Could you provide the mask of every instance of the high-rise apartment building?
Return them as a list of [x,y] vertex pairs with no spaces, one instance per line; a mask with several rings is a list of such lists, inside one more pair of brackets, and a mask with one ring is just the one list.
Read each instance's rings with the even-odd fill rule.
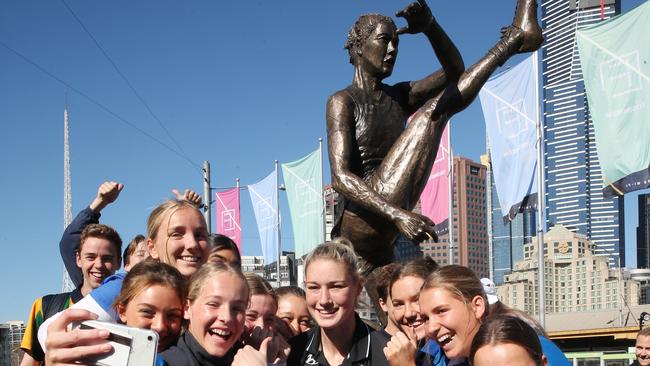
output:
[[[595,244],[595,254],[610,256],[609,264],[625,266],[624,238],[623,199],[603,199],[603,178],[596,150],[594,128],[591,121],[581,71],[581,65],[575,39],[575,30],[601,22],[601,0],[542,0],[542,23],[545,40],[542,49],[542,68],[544,111],[545,168],[546,216],[548,227],[560,224],[577,233],[585,235]],[[620,13],[620,0],[604,0],[603,19],[607,19]]]
[[638,215],[639,223],[637,229],[637,268],[643,268],[647,269],[650,268],[650,194],[642,194],[638,196]]
[[491,248],[491,263],[492,267],[490,276],[496,285],[501,285],[504,281],[504,276],[511,273],[515,263],[524,260],[524,244],[528,244],[536,234],[535,230],[536,220],[535,222],[536,212],[530,211],[519,213],[510,221],[504,220],[504,214],[501,209],[493,173],[488,155],[482,157],[482,163],[488,167],[487,182],[488,191],[487,196],[489,228],[489,244]]
[[[489,256],[486,213],[486,178],[487,170],[486,166],[463,157],[454,157],[453,164],[454,185],[453,190],[453,240],[454,254],[453,263],[462,265],[471,268],[480,277],[489,277]],[[425,255],[430,256],[440,264],[448,264],[448,247],[449,235],[440,235],[438,243],[426,242],[422,244],[422,249]]]
[[[546,313],[586,311],[608,309],[622,309],[628,306],[638,305],[639,297],[639,283],[630,278],[629,274],[624,274],[622,269],[610,269],[606,257],[593,255],[593,245],[585,235],[573,233],[559,223],[544,234],[544,285],[546,308]],[[538,313],[538,266],[537,241],[534,237],[531,243],[524,245],[524,260],[516,263],[512,273],[505,276],[504,284],[497,287],[497,294],[503,303],[531,314]]]

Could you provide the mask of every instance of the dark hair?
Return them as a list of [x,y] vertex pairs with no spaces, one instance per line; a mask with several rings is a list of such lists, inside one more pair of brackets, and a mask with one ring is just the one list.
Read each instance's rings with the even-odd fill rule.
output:
[[479,279],[472,270],[466,267],[458,265],[446,265],[435,270],[427,277],[423,286],[422,290],[437,288],[445,289],[458,299],[468,305],[476,296],[481,296],[485,304],[485,312],[481,315],[481,319],[487,318],[489,311],[487,297],[484,291],[483,286]]
[[389,17],[375,13],[365,14],[360,16],[348,32],[347,40],[345,44],[344,48],[347,49],[350,57],[349,62],[354,65],[354,56],[377,26],[379,24],[383,22],[389,23],[395,28],[397,28],[393,20]]
[[136,248],[138,244],[146,240],[146,238],[141,234],[137,234],[129,243],[125,249],[122,255],[123,265],[125,266],[129,265],[130,260],[129,259],[130,256],[134,253]]
[[390,263],[378,269],[375,279],[376,285],[376,290],[380,299],[386,302],[388,297],[389,292],[388,289],[390,285],[391,280],[395,272],[399,270],[403,264],[399,263]]
[[286,296],[291,295],[305,299],[306,298],[305,291],[299,287],[297,286],[283,286],[276,289],[275,288],[275,293],[277,296],[278,300],[283,297]]
[[147,259],[135,265],[127,274],[124,279],[120,293],[112,305],[119,311],[119,307],[126,308],[127,304],[135,297],[144,290],[155,285],[165,286],[173,289],[176,294],[179,298],[182,305],[184,305],[187,295],[187,284],[184,278],[176,268],[168,264],[152,259]]
[[88,238],[99,238],[107,240],[112,243],[116,251],[116,258],[118,265],[121,261],[119,256],[121,252],[122,240],[116,230],[111,227],[107,225],[101,224],[90,224],[84,228],[81,234],[80,238],[79,253],[81,252],[83,245]]
[[492,318],[482,324],[473,339],[470,350],[469,361],[473,364],[475,353],[482,347],[488,345],[495,345],[507,343],[513,344],[522,347],[537,366],[543,365],[543,354],[539,338],[536,332],[524,321],[517,317],[501,315]]
[[416,277],[421,279],[426,280],[431,273],[435,271],[439,267],[437,263],[432,258],[428,257],[420,258],[407,262],[403,266],[393,273],[392,277],[391,277],[388,289],[389,290],[389,294],[392,293],[392,288],[395,283],[399,280],[406,277]]
[[238,248],[236,244],[232,239],[227,236],[220,234],[210,234],[208,238],[208,242],[210,246],[210,253],[209,260],[213,257],[215,252],[222,250],[228,250],[232,251],[235,255],[237,261],[238,262],[234,264],[241,267],[241,255]]

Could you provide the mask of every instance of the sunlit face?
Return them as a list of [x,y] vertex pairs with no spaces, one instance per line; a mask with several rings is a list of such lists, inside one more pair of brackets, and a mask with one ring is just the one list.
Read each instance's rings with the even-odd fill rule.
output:
[[216,274],[205,280],[198,297],[190,303],[185,314],[190,323],[188,329],[197,341],[211,356],[222,357],[230,350],[243,333],[244,329],[245,314],[248,302],[248,290],[245,281],[234,274],[224,272]]
[[155,285],[145,289],[131,299],[125,307],[119,307],[119,315],[122,322],[128,326],[154,330],[159,334],[158,352],[165,350],[174,343],[180,334],[182,328],[183,310],[184,305],[181,300],[176,291],[168,286],[159,285]]
[[100,286],[104,279],[113,274],[119,267],[119,254],[113,244],[108,239],[93,237],[87,237],[81,247],[81,249],[76,256],[76,260],[77,266],[81,269],[83,277],[83,286],[84,294]]
[[327,259],[316,259],[307,267],[305,275],[306,299],[309,312],[316,323],[323,329],[339,327],[348,322],[354,322],[354,312],[356,300],[362,289],[363,284],[350,273],[344,264]]
[[387,295],[386,301],[380,298],[378,301],[381,308],[387,315],[387,323],[384,329],[391,335],[398,331],[398,324],[396,319],[395,319],[391,296]]
[[382,79],[391,75],[397,57],[399,40],[394,26],[387,22],[380,22],[374,30],[362,44],[360,54],[357,59],[360,67],[365,71],[373,75]]
[[136,244],[135,249],[132,254],[128,258],[128,263],[124,267],[125,271],[129,271],[132,267],[149,257],[149,253],[147,249],[147,242],[144,240]]
[[[532,359],[526,350],[521,346],[511,343],[503,343],[499,344],[492,344],[486,345],[478,349],[474,355],[472,366],[493,366],[497,365],[502,366],[537,366],[536,362]],[[544,366],[546,365],[546,359],[545,356],[542,360]]]
[[468,305],[449,291],[443,288],[430,288],[421,291],[419,300],[422,316],[426,323],[426,335],[431,339],[436,340],[448,358],[455,358],[468,357],[472,340],[479,328],[481,319],[486,309],[485,300],[480,296],[474,297]]
[[650,366],[650,336],[638,336],[636,340],[635,349],[635,354],[640,366]]
[[276,316],[286,323],[290,328],[294,336],[303,333],[310,329],[311,325],[311,318],[307,307],[307,303],[305,299],[295,295],[290,294],[281,297],[278,301],[278,309],[276,313]]
[[412,276],[406,276],[395,281],[391,289],[391,299],[393,312],[393,316],[397,324],[402,328],[408,327],[411,331],[406,334],[415,334],[418,340],[424,339],[426,332],[423,319],[420,314],[420,306],[418,302],[421,288],[424,282],[423,278]]
[[221,249],[217,250],[211,250],[208,261],[212,263],[219,262],[224,262],[239,267],[241,266],[238,257],[232,250],[228,249]]
[[250,297],[250,302],[246,311],[245,322],[246,329],[250,332],[256,327],[257,327],[267,330],[272,330],[274,322],[274,317],[278,306],[276,300],[271,295],[259,294],[255,294]]
[[208,234],[204,218],[197,210],[187,207],[181,207],[170,214],[168,218],[164,219],[158,230],[155,242],[148,238],[148,246],[151,256],[155,259],[159,259],[163,262],[169,264],[178,269],[183,276],[188,277],[195,273],[202,264],[207,260],[208,254]]

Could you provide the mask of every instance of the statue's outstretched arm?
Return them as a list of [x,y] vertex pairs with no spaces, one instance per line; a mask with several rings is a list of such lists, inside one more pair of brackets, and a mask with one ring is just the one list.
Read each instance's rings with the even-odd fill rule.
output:
[[408,34],[424,33],[429,41],[442,67],[442,70],[437,71],[428,76],[423,79],[411,82],[409,97],[409,104],[414,111],[421,106],[428,100],[439,94],[450,84],[455,84],[465,70],[464,63],[461,54],[446,33],[432,15],[429,8],[424,0],[418,0],[397,13],[396,15],[407,20],[408,26],[398,29],[398,34],[410,33]]

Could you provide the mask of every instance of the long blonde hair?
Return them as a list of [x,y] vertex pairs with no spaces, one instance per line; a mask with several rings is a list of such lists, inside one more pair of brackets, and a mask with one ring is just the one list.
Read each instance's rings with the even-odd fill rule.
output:
[[326,242],[317,246],[306,258],[304,268],[305,276],[310,265],[316,260],[321,259],[330,260],[344,265],[346,269],[347,273],[351,275],[355,282],[358,282],[360,278],[358,261],[354,251],[350,246],[340,243],[331,241],[333,242]]
[[228,273],[242,280],[246,290],[246,298],[248,298],[250,290],[246,279],[239,268],[224,262],[213,262],[209,263],[203,264],[198,271],[191,276],[187,298],[190,303],[194,302],[198,298],[202,288],[206,281],[213,276],[222,273]]

